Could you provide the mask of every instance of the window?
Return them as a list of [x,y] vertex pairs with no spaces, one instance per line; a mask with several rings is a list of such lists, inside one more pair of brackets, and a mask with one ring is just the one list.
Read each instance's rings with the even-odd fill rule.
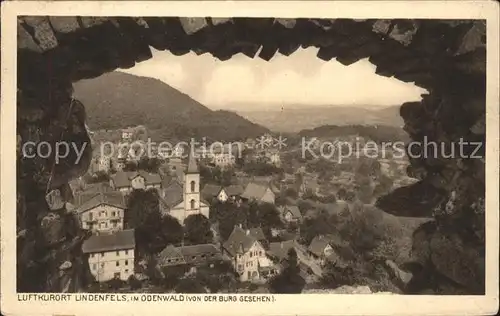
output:
[[114,217],[116,216],[116,212],[114,211],[112,211],[111,216]]
[[120,266],[119,261],[116,261],[116,265],[117,267]]
[[125,260],[124,264],[127,265],[128,265],[128,260]]
[[170,263],[171,261],[171,259],[167,259],[167,263]]
[[191,209],[195,209],[195,201],[193,198],[190,202],[191,206],[190,204],[191,208],[190,206]]
[[105,253],[103,252],[101,252],[101,257],[104,257]]
[[250,252],[250,259],[253,255],[253,252]]
[[92,221],[93,219],[93,212],[89,212],[88,219],[89,217],[89,221]]
[[190,184],[191,188],[191,192],[195,192],[195,188],[196,182],[195,181],[191,181]]
[[97,266],[96,264],[93,264],[92,267],[93,270],[96,270]]
[[259,251],[259,256],[262,256],[262,251]]
[[196,256],[192,256],[192,259],[195,260],[196,258]]
[[101,268],[104,268],[105,264],[106,263],[101,263]]
[[128,255],[128,250],[125,250],[125,255]]
[[120,252],[118,251],[116,251],[116,255],[119,256],[120,254]]
[[130,271],[127,269],[126,268],[125,273],[128,273]]

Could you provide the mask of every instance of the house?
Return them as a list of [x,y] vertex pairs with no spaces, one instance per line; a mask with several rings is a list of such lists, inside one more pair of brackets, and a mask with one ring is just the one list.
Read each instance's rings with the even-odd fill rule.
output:
[[320,265],[324,266],[327,262],[327,259],[331,261],[338,257],[335,250],[345,246],[345,243],[338,236],[331,234],[325,235],[316,236],[311,242],[308,248],[308,252],[314,259],[319,261]]
[[125,128],[127,129],[122,129],[122,136],[121,134],[122,141],[130,141],[132,138],[134,131],[134,129],[132,128]]
[[203,188],[201,192],[202,197],[207,200],[210,200],[216,198],[220,201],[223,202],[227,201],[227,196],[225,192],[220,185],[210,184],[206,184]]
[[229,200],[229,199],[233,201],[237,200],[244,191],[242,186],[238,185],[231,185],[226,187],[222,187],[218,185],[210,184],[206,184],[202,191],[202,197],[208,200],[215,198],[221,202],[225,202]]
[[167,246],[158,256],[158,265],[162,267],[181,265],[187,265],[198,266],[213,262],[222,260],[222,255],[219,249],[214,244],[200,244],[194,245],[176,247],[172,245]]
[[108,234],[104,233],[95,234],[85,241],[82,246],[83,253],[88,255],[88,261],[91,272],[98,282],[104,282],[114,278],[118,278],[125,281],[134,273],[135,247],[135,241],[134,230],[130,229]]
[[76,200],[76,207],[74,210],[79,216],[83,228],[93,231],[105,232],[122,230],[124,226],[124,213],[126,209],[126,205],[124,197],[120,192],[100,192],[93,194],[88,192],[80,194]]
[[270,203],[275,204],[275,195],[268,185],[255,183],[256,182],[249,182],[241,196],[243,199],[254,201],[266,203]]
[[194,214],[201,214],[208,218],[209,218],[209,204],[201,197],[200,186],[200,176],[197,164],[194,155],[190,155],[187,169],[184,173],[184,179],[182,184],[179,180],[175,180],[166,188],[162,191],[160,198],[160,208],[163,213],[173,216],[175,218],[183,225],[185,218]]
[[224,188],[224,190],[226,194],[230,199],[235,200],[239,199],[243,193],[244,192],[244,188],[240,185],[236,184],[235,185],[231,185]]
[[263,269],[268,272],[273,270],[270,269],[271,263],[267,258],[265,250],[262,244],[258,241],[256,237],[251,234],[250,230],[245,230],[240,227],[242,226],[235,226],[227,241],[223,243],[223,253],[231,258],[231,262],[234,268],[239,275],[241,282],[252,281],[257,281],[263,277],[261,273]]
[[289,224],[292,223],[299,223],[302,219],[302,215],[297,205],[284,205],[284,206],[280,206],[278,209],[281,217],[284,222]]
[[113,189],[118,190],[125,194],[129,193],[135,189],[142,189],[146,190],[151,188],[160,189],[162,181],[160,175],[146,172],[141,170],[142,171],[130,171],[132,172],[119,171],[111,177],[110,181],[110,185]]
[[297,255],[297,259],[301,270],[301,274],[305,280],[309,275],[314,275],[319,278],[322,274],[322,270],[320,266],[313,261],[308,258],[307,251],[303,246],[299,244],[296,240],[293,239],[291,240],[270,243],[268,254],[273,259],[281,264],[286,263],[288,256],[289,251],[293,248]]

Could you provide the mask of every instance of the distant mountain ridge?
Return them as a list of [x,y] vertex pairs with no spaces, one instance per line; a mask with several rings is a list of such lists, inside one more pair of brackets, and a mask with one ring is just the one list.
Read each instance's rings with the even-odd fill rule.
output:
[[236,113],[224,110],[213,111],[179,91],[159,80],[147,77],[141,77],[119,72],[111,72],[94,79],[83,80],[74,84],[75,91],[74,96],[85,104],[87,115],[87,124],[91,130],[117,129],[140,125],[146,126],[149,136],[155,141],[187,140],[191,138],[201,141],[204,136],[209,141],[229,141],[245,139],[249,137],[257,137],[269,131],[268,129],[245,119]]
[[[399,127],[403,126],[404,122],[399,113],[400,106],[392,106],[380,109],[380,108],[371,109],[367,107],[355,106],[321,106],[299,107],[287,106],[282,110],[253,110],[237,111],[241,116],[253,122],[274,130],[281,132],[298,132],[302,130],[315,128],[326,125],[379,125]],[[245,108],[252,108],[248,106]]]

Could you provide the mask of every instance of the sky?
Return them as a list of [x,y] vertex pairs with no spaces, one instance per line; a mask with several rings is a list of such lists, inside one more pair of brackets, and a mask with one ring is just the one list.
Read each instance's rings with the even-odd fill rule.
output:
[[318,49],[312,47],[299,50],[287,57],[278,53],[268,62],[257,57],[252,59],[242,54],[235,55],[229,60],[221,61],[208,54],[198,55],[191,53],[181,56],[176,56],[167,51],[157,51],[152,48],[153,58],[137,64],[134,68],[120,70],[126,73],[159,79],[212,109],[224,109],[242,111],[251,103],[253,110],[275,110],[283,107],[298,108],[310,106],[339,106],[352,105],[383,108],[411,101],[419,101],[425,90],[411,83],[402,82],[394,78],[380,76],[375,74],[375,66],[365,59],[346,67],[335,60],[326,62],[316,57]]

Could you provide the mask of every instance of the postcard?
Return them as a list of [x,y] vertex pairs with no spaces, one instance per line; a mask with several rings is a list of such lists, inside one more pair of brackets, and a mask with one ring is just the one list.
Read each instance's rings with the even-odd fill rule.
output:
[[2,2],[1,150],[1,309],[5,315],[129,315],[134,314],[213,315],[481,315],[498,313],[499,159],[499,7],[497,2],[475,1],[186,1],[56,1]]

